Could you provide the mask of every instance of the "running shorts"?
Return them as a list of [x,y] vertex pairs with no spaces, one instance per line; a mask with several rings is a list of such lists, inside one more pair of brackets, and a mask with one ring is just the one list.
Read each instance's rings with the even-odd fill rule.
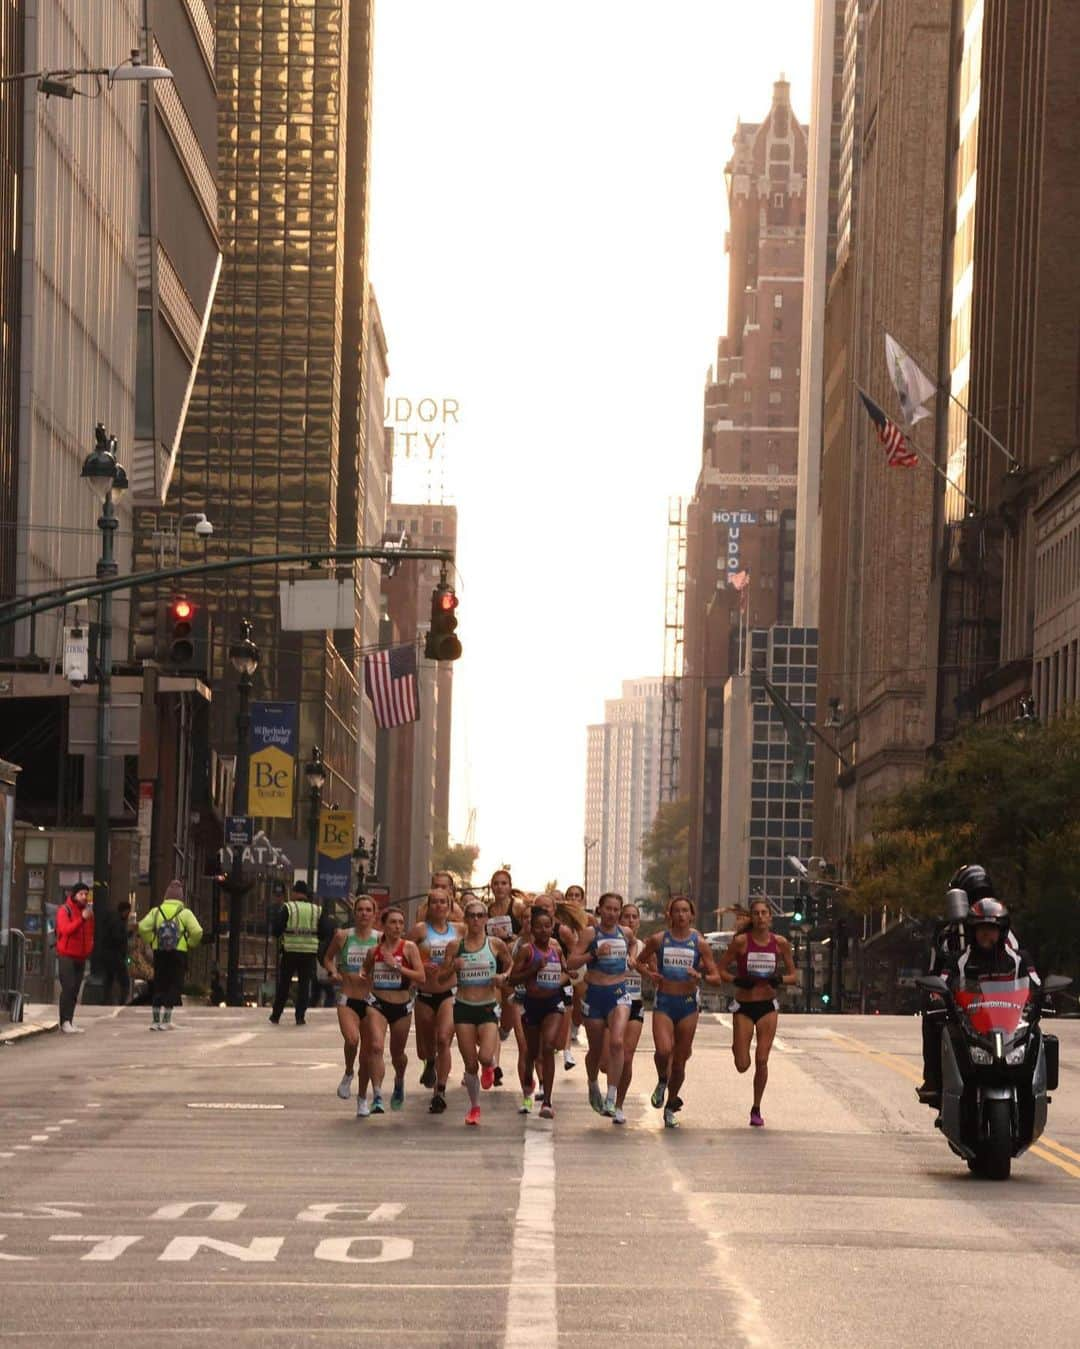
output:
[[631,1000],[630,1021],[644,1022],[644,1011],[643,1002],[640,998]]
[[555,1014],[562,1015],[565,1010],[565,1006],[561,992],[553,996],[540,998],[527,996],[524,1002],[524,1023],[531,1028],[540,1028],[543,1022],[547,1017]]
[[342,1007],[346,1007],[357,1015],[361,1020],[366,1014],[368,1005],[366,1000],[348,997],[342,993],[337,994],[337,1006]]
[[744,1002],[736,1001],[732,1009],[734,1014],[745,1016],[755,1024],[771,1013],[780,1011],[777,999],[764,999]]
[[423,1003],[434,1011],[444,1002],[455,994],[453,989],[445,989],[434,993],[428,992],[421,992],[417,994],[417,1001]]
[[369,1007],[381,1014],[386,1020],[388,1025],[392,1025],[397,1021],[412,1014],[412,1000],[402,1003],[396,1003],[388,1002],[376,995],[372,995],[369,1000]]
[[487,1024],[497,1024],[499,1019],[495,1003],[476,1004],[455,1000],[453,1018],[455,1025],[463,1024],[477,1026]]
[[613,985],[587,985],[582,1006],[582,1012],[585,1019],[606,1021],[611,1012],[618,1006],[630,1006],[631,1001],[623,983],[619,982]]
[[699,1005],[696,992],[686,996],[658,992],[655,997],[654,1012],[667,1016],[675,1025],[684,1018],[699,1011]]

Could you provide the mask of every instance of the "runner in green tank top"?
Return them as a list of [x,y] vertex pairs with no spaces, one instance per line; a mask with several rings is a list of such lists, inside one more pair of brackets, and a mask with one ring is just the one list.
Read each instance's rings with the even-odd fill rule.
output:
[[379,934],[374,925],[376,910],[374,900],[368,895],[358,895],[354,902],[354,929],[339,929],[331,940],[322,962],[333,983],[338,986],[337,1009],[339,1027],[343,1036],[345,1071],[337,1090],[340,1099],[349,1099],[354,1068],[360,1048],[357,1088],[357,1115],[362,1118],[370,1112],[367,1100],[369,1042],[366,1014],[370,986],[364,974],[364,964],[368,951],[378,943]]

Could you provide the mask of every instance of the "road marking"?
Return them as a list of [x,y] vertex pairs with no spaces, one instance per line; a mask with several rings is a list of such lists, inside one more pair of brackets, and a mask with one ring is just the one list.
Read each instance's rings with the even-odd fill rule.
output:
[[60,1125],[69,1125],[77,1123],[77,1120],[74,1118],[64,1118],[59,1121]]
[[1034,1154],[1058,1167],[1074,1178],[1080,1178],[1080,1168],[1058,1157],[1051,1152],[1044,1149],[1041,1145],[1046,1139],[1041,1139],[1039,1143],[1031,1145],[1029,1151]]
[[[510,1349],[546,1349],[557,1340],[557,1312],[555,1262],[555,1171],[553,1137],[548,1130],[527,1127],[524,1137],[523,1162],[513,1240],[511,1282],[509,1286],[504,1344]],[[537,1270],[550,1270],[552,1275],[538,1284],[536,1277]]]
[[30,1150],[30,1144],[20,1144],[14,1145],[16,1151]]
[[61,1125],[54,1125],[52,1126],[46,1126],[45,1133],[51,1134],[56,1133],[61,1131]]
[[1080,1153],[1076,1152],[1064,1145],[1044,1134],[1038,1141],[1041,1146],[1048,1147],[1057,1152],[1061,1153],[1077,1162],[1080,1162]]
[[[778,1035],[773,1039],[773,1047],[782,1053],[800,1055],[804,1051],[789,1044]],[[726,1029],[732,1029],[732,1023],[730,1017],[717,1013],[712,1013],[713,1022]]]
[[31,1136],[31,1142],[45,1142],[50,1141],[48,1134],[36,1134]]
[[203,1052],[215,1051],[228,1048],[241,1046],[255,1038],[255,1032],[248,1031],[236,1034],[222,1041],[204,1047]]
[[13,1151],[4,1151],[0,1153],[0,1158],[10,1158],[15,1155]]
[[260,1103],[224,1102],[188,1102],[186,1108],[210,1110],[284,1110],[286,1106],[282,1104]]

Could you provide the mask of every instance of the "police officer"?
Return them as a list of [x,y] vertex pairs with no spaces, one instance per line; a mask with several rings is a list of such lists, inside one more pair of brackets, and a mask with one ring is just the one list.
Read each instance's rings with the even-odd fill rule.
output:
[[293,979],[297,977],[297,990],[294,1002],[297,1025],[304,1025],[316,965],[319,937],[320,906],[312,901],[307,884],[297,880],[293,885],[291,898],[282,905],[272,925],[273,934],[280,939],[281,951],[277,989],[270,1022],[278,1025]]

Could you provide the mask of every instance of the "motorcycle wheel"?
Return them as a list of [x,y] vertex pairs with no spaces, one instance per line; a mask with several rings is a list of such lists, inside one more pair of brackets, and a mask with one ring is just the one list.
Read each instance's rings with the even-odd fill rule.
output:
[[980,1150],[980,1171],[991,1180],[1007,1180],[1010,1176],[1012,1152],[1011,1106],[1008,1101],[993,1100],[986,1104],[987,1135]]

